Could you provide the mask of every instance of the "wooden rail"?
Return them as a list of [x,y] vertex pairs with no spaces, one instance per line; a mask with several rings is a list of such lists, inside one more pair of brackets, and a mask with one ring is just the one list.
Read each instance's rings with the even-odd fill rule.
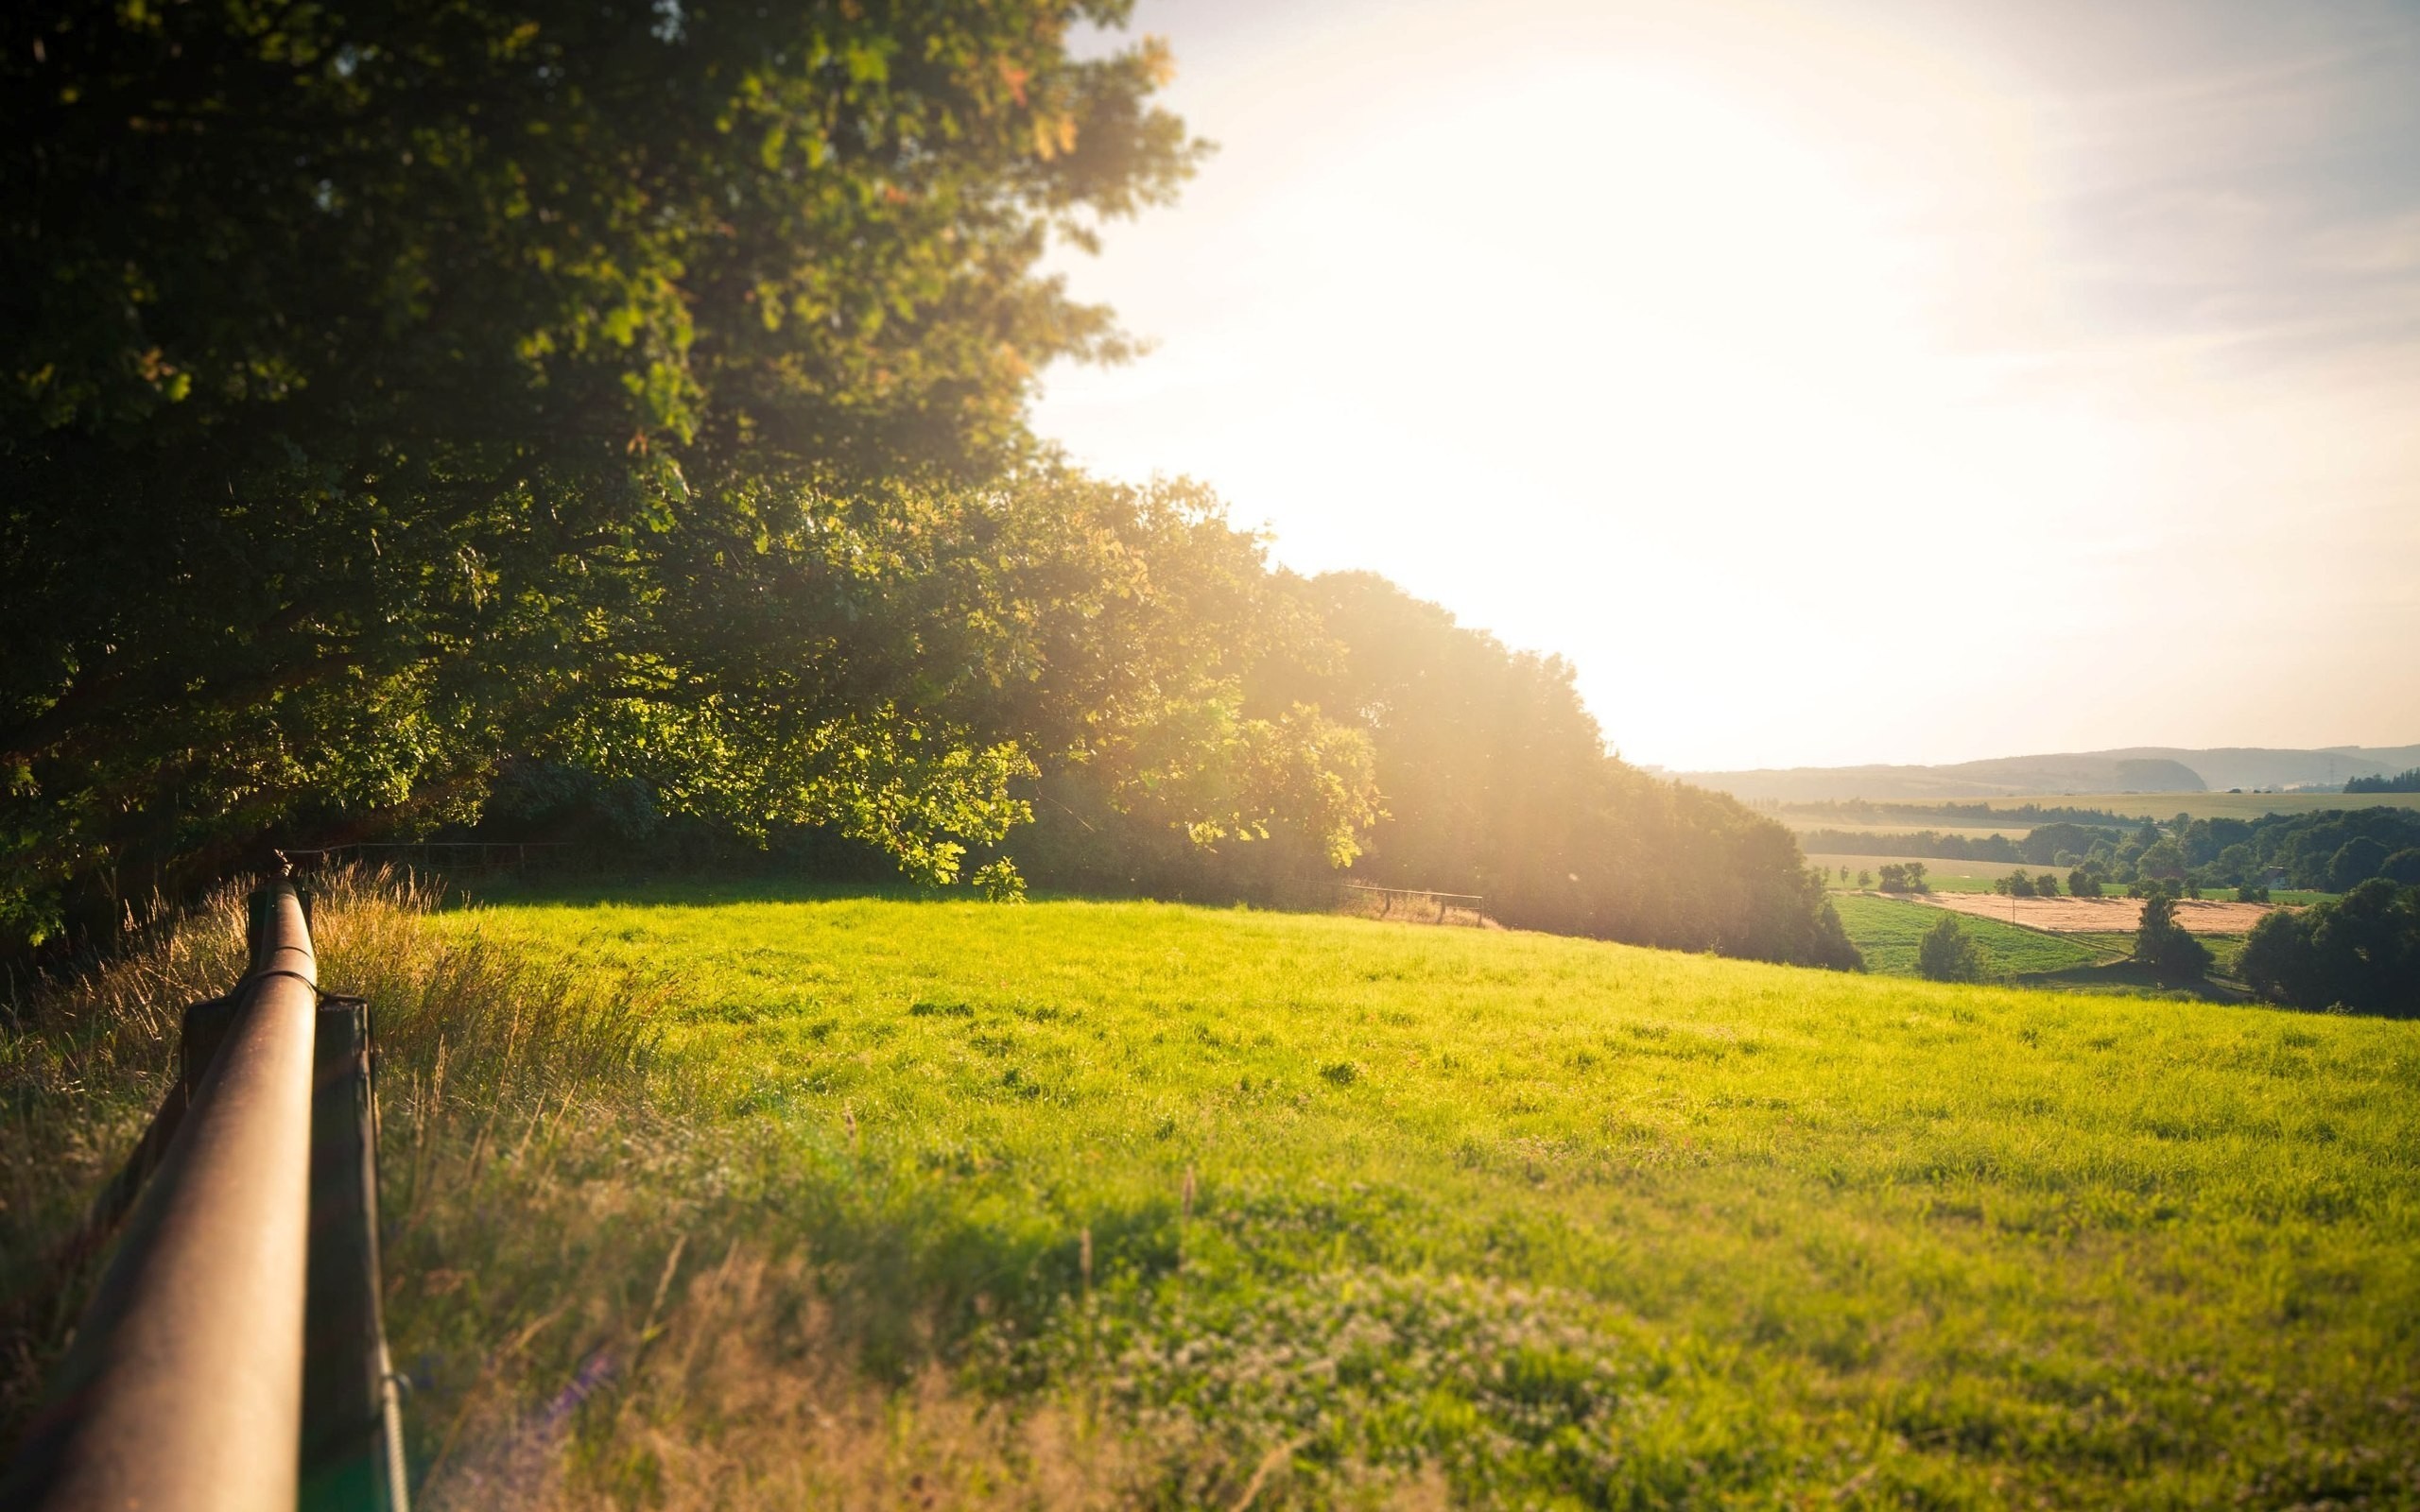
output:
[[240,1512],[304,1508],[406,1512],[398,1410],[383,1336],[375,1192],[376,1117],[368,1008],[359,1000],[321,997],[305,905],[283,879],[253,895],[249,970],[227,996],[187,1010],[181,1074],[128,1165],[96,1204],[87,1237],[102,1236],[124,1215],[125,1236],[88,1304],[46,1400],[0,1490],[0,1506],[52,1512],[119,1512],[128,1508]]
[[1437,922],[1443,921],[1451,906],[1460,903],[1475,914],[1483,914],[1484,896],[1438,892],[1433,890],[1389,888],[1361,884],[1345,883],[1338,885],[1345,891],[1378,896],[1381,901],[1381,918],[1392,917],[1397,899],[1403,900],[1408,914],[1417,901],[1435,901]]

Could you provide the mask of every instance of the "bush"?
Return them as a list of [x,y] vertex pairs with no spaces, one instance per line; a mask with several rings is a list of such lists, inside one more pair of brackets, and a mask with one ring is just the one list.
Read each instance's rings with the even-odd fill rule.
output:
[[2014,897],[2031,897],[2035,895],[2035,887],[2032,879],[2022,871],[2016,871],[1995,881],[1993,890],[2000,895]]
[[2037,896],[2048,898],[2059,897],[2059,883],[2055,873],[2046,871],[2039,874],[2034,880],[2034,889]]
[[2245,883],[2236,888],[2236,901],[2239,902],[2266,903],[2270,902],[2270,890],[2266,885]]
[[2071,871],[2067,880],[2067,891],[2075,897],[2100,897],[2103,891],[2100,876],[2081,868]]
[[1965,934],[1956,916],[1945,911],[1920,941],[1917,968],[1922,975],[1935,981],[1970,982],[1980,978],[1982,968],[1979,952],[1974,940]]

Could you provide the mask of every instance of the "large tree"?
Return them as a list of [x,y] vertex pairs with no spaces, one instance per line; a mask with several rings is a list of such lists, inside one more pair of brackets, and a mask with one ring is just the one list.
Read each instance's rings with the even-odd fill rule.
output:
[[1862,962],[1789,830],[1721,793],[1656,779],[1611,754],[1563,659],[1517,652],[1374,575],[1348,572],[1314,578],[1302,589],[1338,651],[1296,668],[1288,691],[1369,732],[1386,813],[1372,828],[1362,868],[1374,882],[1484,895],[1491,915],[1523,927],[1853,970]]
[[919,541],[954,490],[1007,472],[1051,487],[1021,427],[1029,375],[1054,357],[1117,355],[1115,330],[1040,269],[1046,243],[1170,195],[1196,150],[1150,99],[1167,62],[1154,43],[1080,59],[1070,28],[1123,20],[1121,0],[674,0],[191,1],[36,0],[0,17],[0,550],[11,576],[0,616],[0,752],[9,776],[1,901],[23,936],[72,903],[208,868],[297,812],[357,824],[473,811],[501,758],[545,751],[642,772],[678,801],[746,825],[821,822],[886,847],[922,875],[947,876],[962,842],[995,837],[1020,812],[1008,788],[1030,760],[977,662],[935,648],[936,627],[973,612],[907,588]]

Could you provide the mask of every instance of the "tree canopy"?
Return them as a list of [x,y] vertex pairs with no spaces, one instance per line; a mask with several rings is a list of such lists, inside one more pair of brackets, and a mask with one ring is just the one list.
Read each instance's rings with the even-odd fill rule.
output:
[[[1119,352],[1107,312],[1074,304],[1038,265],[1047,241],[1169,196],[1198,150],[1150,97],[1167,64],[1155,44],[1079,60],[1069,29],[1124,15],[1103,0],[625,6],[512,0],[398,8],[365,4],[141,6],[46,0],[0,17],[0,316],[9,335],[0,404],[0,543],[13,573],[1,619],[0,747],[11,767],[7,890],[23,911],[78,881],[140,886],[179,857],[200,863],[303,806],[366,816],[473,804],[504,753],[551,750],[643,770],[676,798],[747,825],[792,818],[838,824],[939,877],[959,838],[1001,833],[1027,755],[959,706],[997,667],[937,652],[934,601],[898,589],[947,520],[996,523],[997,507],[946,501],[945,490],[1033,464],[1021,419],[1029,376],[1047,360]],[[978,632],[978,607],[940,616]]]
[[1294,578],[1198,487],[1111,484],[1069,469],[1026,429],[1032,378],[1048,362],[1126,354],[1109,313],[1072,301],[1044,257],[1174,193],[1203,149],[1154,100],[1169,60],[1150,39],[1105,50],[1080,31],[1123,25],[1125,0],[462,0],[399,8],[358,0],[40,0],[0,15],[0,543],[13,575],[0,611],[0,922],[8,948],[117,919],[130,899],[203,883],[272,842],[575,825],[651,845],[671,830],[725,845],[847,845],[935,885],[978,867],[989,891],[1013,894],[1018,859],[1061,882],[1262,897],[1354,863],[1405,885],[1483,892],[1510,922],[1842,966],[1857,958],[1787,830],[1718,795],[1654,782],[1610,756],[1560,662],[1516,654],[1374,577]]

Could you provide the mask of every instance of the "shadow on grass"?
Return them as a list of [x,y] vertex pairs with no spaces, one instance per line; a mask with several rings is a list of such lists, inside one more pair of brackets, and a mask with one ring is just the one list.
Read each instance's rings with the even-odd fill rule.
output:
[[2206,978],[2187,981],[2166,980],[2132,957],[2117,961],[2040,972],[2022,973],[2011,979],[2017,986],[2070,991],[2099,992],[2133,996],[2159,996],[2177,1000],[2241,1004],[2260,1001],[2247,987],[2219,979]]

